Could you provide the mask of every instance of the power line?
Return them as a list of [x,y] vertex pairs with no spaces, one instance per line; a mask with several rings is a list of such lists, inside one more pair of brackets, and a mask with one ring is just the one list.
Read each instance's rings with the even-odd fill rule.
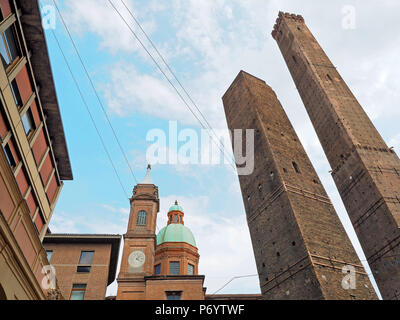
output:
[[238,279],[244,278],[257,277],[260,275],[256,274],[255,275],[251,275],[239,276],[234,277],[231,279],[223,286],[212,294],[217,294],[218,292],[222,290],[228,285],[235,280]]
[[217,136],[209,123],[206,118],[192,98],[191,96],[182,84],[167,62],[154,43],[143,28],[140,23],[133,14],[132,12],[126,4],[124,0],[120,0],[129,13],[130,15],[138,26],[157,53],[169,71],[175,79],[186,95],[195,107],[202,117],[206,123],[209,129],[213,132],[215,136]]
[[104,149],[113,168],[122,189],[127,199],[129,197],[122,183],[122,181],[118,173],[110,155],[108,151],[105,143],[95,122],[92,114],[86,101],[80,88],[77,80],[73,73],[73,72],[67,59],[58,39],[54,31],[52,29],[52,34],[62,55],[71,75],[72,78],[78,91],[83,102],[89,115],[93,125],[96,131]]
[[[208,129],[199,118],[173,83],[150,52],[145,45],[140,39],[136,33],[122,15],[120,11],[115,7],[114,3],[110,0],[107,0],[110,4],[123,21],[134,36],[155,64],[159,70],[174,89],[180,98],[192,114],[197,120],[200,124],[202,128],[208,131]],[[153,46],[176,79],[180,82],[167,64],[164,59],[156,48],[153,42],[150,40]],[[221,148],[220,145],[215,142],[213,137],[209,134],[212,141],[216,144],[220,151],[226,155],[226,151]],[[139,23],[134,17],[130,10],[128,9],[134,19],[146,35],[149,40],[149,38],[142,28]],[[205,118],[201,111],[197,107],[197,105],[195,105],[199,111],[201,115]],[[236,170],[235,166],[229,163],[235,171]],[[185,89],[182,87],[188,96],[190,97]],[[208,123],[207,119],[205,123]]]
[[124,150],[123,149],[121,144],[108,116],[104,106],[102,102],[95,86],[89,73],[81,56],[73,38],[60,10],[55,0],[52,0],[55,6],[63,24],[66,31],[70,39],[76,53],[84,70],[98,101],[101,108],[113,133],[115,140],[116,140],[120,150],[124,157],[124,158],[134,180],[138,183],[136,176],[134,174],[131,166]]
[[[165,65],[174,78],[197,110],[200,114],[208,126],[207,129],[211,131],[217,139],[218,142],[218,137],[212,127],[191,96],[182,84],[174,72],[156,46],[139,22],[133,14],[132,12],[123,0],[121,0],[122,3],[129,13],[130,15],[139,27],[143,33]],[[224,149],[223,151],[224,155],[227,155]],[[211,135],[210,136],[212,139]]]

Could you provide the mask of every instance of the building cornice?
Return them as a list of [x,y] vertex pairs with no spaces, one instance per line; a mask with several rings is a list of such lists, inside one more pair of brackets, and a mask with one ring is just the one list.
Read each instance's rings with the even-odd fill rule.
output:
[[57,164],[58,171],[60,175],[60,180],[72,180],[73,176],[63,125],[57,97],[45,34],[42,25],[42,19],[39,6],[38,1],[19,1],[22,14],[20,18],[26,44],[31,54],[29,59],[31,63],[37,85],[40,89],[39,96],[44,113],[47,118],[46,123],[49,134],[52,141],[52,145]]

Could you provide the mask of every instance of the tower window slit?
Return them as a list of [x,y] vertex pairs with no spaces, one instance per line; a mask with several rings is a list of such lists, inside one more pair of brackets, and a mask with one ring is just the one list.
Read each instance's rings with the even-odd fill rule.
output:
[[292,162],[293,168],[295,169],[296,173],[300,173],[299,167],[298,166],[296,162]]

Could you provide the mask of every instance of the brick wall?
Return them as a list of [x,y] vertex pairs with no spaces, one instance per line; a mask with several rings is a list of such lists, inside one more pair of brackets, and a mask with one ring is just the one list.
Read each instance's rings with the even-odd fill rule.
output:
[[273,33],[315,129],[333,171],[333,177],[364,251],[380,290],[384,299],[400,299],[400,270],[398,262],[400,253],[400,160],[393,150],[389,149],[371,121],[304,22],[303,17],[280,13]]
[[[263,81],[244,72],[240,72],[238,76],[223,98],[228,125],[229,129],[255,129],[255,169],[253,174],[239,176],[259,277],[261,289],[264,299],[353,299],[376,299],[375,292],[321,183],[297,136],[275,94]],[[355,266],[358,285],[355,290],[344,290],[342,286],[343,275],[342,268],[349,263]]]
[[[62,293],[66,300],[70,299],[73,284],[87,284],[84,300],[105,300],[108,279],[110,260],[111,248],[111,244],[71,244],[69,243],[65,244],[45,243],[44,245],[46,250],[54,250],[49,263],[55,268],[57,280]],[[95,252],[93,258],[90,273],[78,273],[77,269],[82,251],[93,251]]]

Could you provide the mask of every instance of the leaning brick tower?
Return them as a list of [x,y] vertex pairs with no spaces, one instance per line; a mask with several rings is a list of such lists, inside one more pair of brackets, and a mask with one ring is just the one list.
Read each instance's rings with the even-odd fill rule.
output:
[[[302,145],[274,92],[265,82],[245,72],[241,71],[224,96],[223,100],[228,126],[231,130],[240,129],[255,129],[254,144],[254,171],[249,175],[240,175],[239,178],[259,276],[260,286],[265,300],[286,299],[305,300],[376,299],[376,294],[362,265]],[[343,284],[347,275],[342,272],[351,269],[355,277],[355,288],[346,288]],[[246,139],[242,145],[248,145]],[[246,150],[247,154],[253,150]]]
[[338,72],[308,28],[301,16],[280,12],[272,36],[276,40],[313,124],[332,169],[332,175],[359,239],[381,293],[384,299],[400,299],[400,160],[394,151],[388,147]]

